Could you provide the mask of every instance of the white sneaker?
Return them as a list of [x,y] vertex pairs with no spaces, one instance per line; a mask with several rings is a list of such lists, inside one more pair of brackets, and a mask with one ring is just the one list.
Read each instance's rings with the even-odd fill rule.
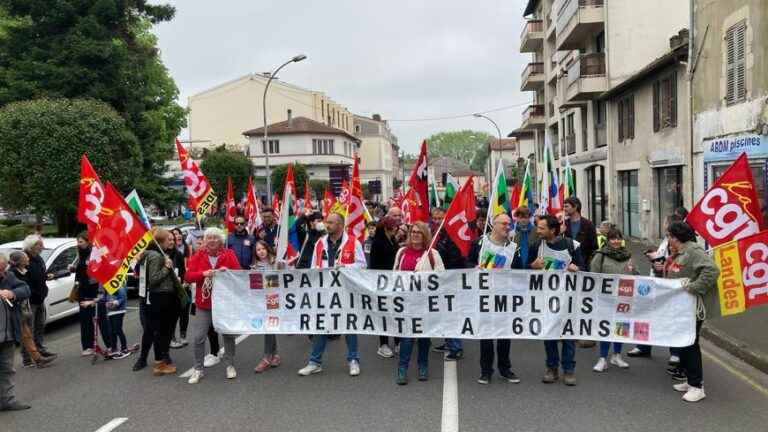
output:
[[349,372],[350,376],[358,376],[360,373],[360,369],[359,362],[356,360],[351,360],[349,363]]
[[298,374],[302,376],[307,376],[312,374],[316,374],[322,372],[322,366],[311,363],[308,363],[306,366],[298,371]]
[[391,348],[386,344],[383,344],[378,348],[377,353],[380,356],[384,358],[389,358],[393,357],[393,352]]
[[623,360],[620,354],[613,354],[615,355],[611,356],[610,363],[611,364],[620,368],[624,369],[629,368],[629,364]]
[[225,348],[223,347],[221,347],[217,354],[217,355],[219,358],[223,358],[225,352]]
[[237,375],[236,370],[234,367],[235,366],[227,366],[226,369],[226,378],[228,379],[232,379],[236,378]]
[[220,358],[211,354],[207,354],[204,358],[204,367],[209,368],[214,366],[220,363]]
[[706,397],[703,387],[699,388],[690,386],[689,387],[688,391],[683,395],[682,399],[687,402],[698,402]]
[[685,392],[689,391],[690,387],[687,382],[683,382],[683,383],[674,384],[673,387],[674,390],[680,392]]
[[204,374],[202,370],[200,370],[194,369],[188,381],[189,384],[196,384],[203,378]]
[[598,372],[603,372],[607,370],[608,368],[608,364],[605,358],[604,357],[600,357],[598,361],[593,368],[593,371]]
[[172,349],[178,349],[183,347],[183,345],[180,341],[176,339],[172,339],[169,346]]
[[81,356],[88,356],[93,355],[94,352],[93,349],[89,348],[82,351]]
[[674,366],[679,365],[680,361],[679,356],[671,355],[669,358],[668,363],[670,366]]
[[188,344],[188,342],[186,338],[180,338],[179,341],[182,345],[183,346],[187,346]]

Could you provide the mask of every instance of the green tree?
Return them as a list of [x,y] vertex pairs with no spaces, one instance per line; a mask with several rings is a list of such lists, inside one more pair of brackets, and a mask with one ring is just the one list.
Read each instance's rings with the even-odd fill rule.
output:
[[218,205],[225,205],[227,190],[227,177],[231,177],[236,201],[237,202],[245,195],[249,174],[250,176],[251,163],[247,156],[241,152],[235,152],[227,150],[222,146],[211,151],[205,151],[200,165],[200,169],[208,179],[218,199]]
[[75,218],[79,187],[79,160],[85,152],[103,182],[110,181],[125,194],[132,185],[136,175],[133,169],[141,163],[141,150],[136,138],[122,117],[108,105],[94,100],[39,99],[32,101],[10,103],[0,109],[0,155],[0,206],[19,210],[29,210],[39,215],[55,214],[60,234],[73,234],[78,230]]
[[428,158],[434,158],[444,156],[454,158],[461,161],[471,161],[480,148],[485,148],[487,153],[487,145],[492,136],[484,132],[469,130],[460,130],[462,131],[441,132],[433,135],[427,138],[428,152]]
[[314,194],[314,198],[318,200],[323,200],[326,188],[330,189],[330,182],[326,180],[310,180],[309,182],[311,190]]
[[160,59],[155,36],[150,32],[152,24],[172,20],[176,9],[167,5],[152,5],[142,0],[0,0],[0,106],[16,101],[45,97],[54,98],[92,98],[108,103],[124,118],[141,148],[141,159],[134,169],[135,186],[146,201],[163,202],[170,197],[163,190],[164,183],[161,176],[164,161],[172,155],[174,138],[186,123],[184,109],[177,104],[178,89]]
[[475,151],[473,156],[470,162],[470,169],[480,172],[487,172],[488,168],[488,161],[489,153],[487,145],[482,147],[478,147]]
[[[272,169],[271,178],[273,193],[277,193],[279,198],[282,200],[283,191],[285,184],[285,178],[287,174],[287,170],[288,164],[276,166]],[[308,177],[307,171],[305,166],[296,162],[293,166],[294,181],[297,191],[297,198],[302,198],[304,193],[305,183]]]

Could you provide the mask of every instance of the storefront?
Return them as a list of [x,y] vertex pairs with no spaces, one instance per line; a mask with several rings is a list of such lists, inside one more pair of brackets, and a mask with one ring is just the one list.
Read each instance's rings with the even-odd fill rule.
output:
[[761,209],[765,209],[766,197],[766,187],[768,164],[768,136],[753,134],[740,134],[714,139],[704,140],[703,144],[704,152],[704,190],[708,189],[743,152],[747,154],[757,190]]

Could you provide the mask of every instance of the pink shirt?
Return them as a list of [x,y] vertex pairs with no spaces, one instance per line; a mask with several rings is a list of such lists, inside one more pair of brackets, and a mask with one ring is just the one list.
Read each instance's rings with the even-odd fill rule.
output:
[[399,270],[406,271],[414,271],[416,267],[418,261],[424,253],[424,249],[415,249],[408,246],[403,253],[400,261]]

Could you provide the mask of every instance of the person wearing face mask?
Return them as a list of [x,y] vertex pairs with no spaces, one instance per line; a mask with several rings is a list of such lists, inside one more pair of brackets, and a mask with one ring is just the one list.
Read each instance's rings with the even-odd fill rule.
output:
[[29,405],[19,402],[15,396],[13,377],[15,373],[13,365],[14,361],[15,345],[21,342],[21,333],[20,318],[21,301],[28,299],[31,293],[28,285],[15,277],[12,272],[7,272],[8,258],[0,252],[0,411],[16,411],[30,409]]

